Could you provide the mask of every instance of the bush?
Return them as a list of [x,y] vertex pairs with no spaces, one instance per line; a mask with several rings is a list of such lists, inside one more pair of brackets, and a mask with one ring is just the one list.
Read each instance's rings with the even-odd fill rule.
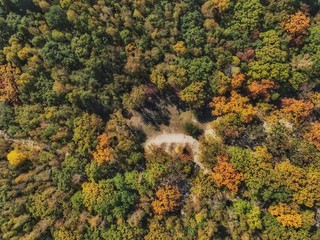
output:
[[184,125],[184,128],[187,134],[195,138],[199,138],[199,136],[203,134],[203,130],[196,125],[192,123],[189,122]]

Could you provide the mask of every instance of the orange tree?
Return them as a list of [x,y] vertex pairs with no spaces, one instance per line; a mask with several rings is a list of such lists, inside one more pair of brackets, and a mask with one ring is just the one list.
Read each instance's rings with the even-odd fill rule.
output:
[[310,115],[314,108],[314,104],[311,102],[307,100],[299,100],[292,98],[283,98],[282,101],[282,107],[280,110],[280,114],[284,116],[287,119],[296,123],[300,122],[304,120]]
[[259,98],[257,97],[265,98],[267,101],[270,97],[269,91],[275,88],[275,83],[265,79],[264,78],[261,82],[255,81],[252,82],[248,87],[252,97],[255,98]]
[[307,34],[307,30],[310,25],[310,18],[300,11],[299,11],[292,15],[291,15],[289,19],[285,22],[281,24],[284,29],[289,35],[292,39],[298,43],[302,42],[301,41],[301,37],[302,37]]
[[311,143],[319,150],[320,150],[320,123],[314,123],[311,127],[310,131],[305,135],[305,138]]
[[228,162],[228,157],[224,156],[218,156],[217,159],[217,164],[213,169],[213,175],[212,175],[215,182],[219,187],[223,185],[224,185],[230,190],[233,192],[237,192],[238,191],[238,187],[243,179],[243,175],[237,171],[236,170],[231,163]]
[[212,114],[215,116],[220,116],[231,113],[235,113],[239,115],[240,118],[243,122],[248,123],[252,121],[254,116],[255,116],[255,110],[253,106],[249,103],[249,98],[241,96],[241,95],[234,91],[231,92],[231,96],[228,100],[227,98],[223,96],[215,97],[211,103],[210,102],[210,106],[214,108],[213,109]]
[[99,164],[97,165],[101,165],[112,160],[112,154],[113,150],[110,146],[108,135],[105,133],[104,133],[97,137],[99,141],[95,151],[93,154],[94,160]]
[[21,72],[19,68],[17,68],[13,67],[9,62],[9,64],[3,65],[0,66],[0,100],[4,101],[13,102],[13,103],[17,101],[18,94],[18,90],[16,85],[15,78],[20,75]]
[[181,194],[177,186],[173,185],[166,185],[158,190],[156,193],[156,200],[153,201],[152,204],[153,209],[156,214],[161,216],[166,214],[167,213],[175,211],[180,205]]

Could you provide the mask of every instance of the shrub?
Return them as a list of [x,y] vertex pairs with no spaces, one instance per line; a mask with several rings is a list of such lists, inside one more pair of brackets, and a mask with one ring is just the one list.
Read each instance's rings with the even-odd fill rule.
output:
[[203,134],[203,130],[196,125],[192,123],[189,122],[184,125],[184,128],[187,134],[195,138],[199,138],[199,136]]

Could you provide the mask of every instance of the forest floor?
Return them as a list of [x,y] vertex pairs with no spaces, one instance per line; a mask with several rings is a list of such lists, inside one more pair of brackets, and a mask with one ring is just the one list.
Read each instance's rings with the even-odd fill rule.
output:
[[178,133],[185,134],[184,127],[185,123],[189,122],[193,123],[203,130],[207,127],[207,123],[201,123],[197,120],[192,111],[179,111],[175,106],[171,105],[167,107],[169,120],[166,124],[164,123],[157,125],[145,121],[141,114],[137,112],[132,112],[133,116],[128,120],[128,124],[139,129],[143,130],[147,137],[147,138],[151,138],[159,135],[159,132],[166,133],[173,133],[177,134]]

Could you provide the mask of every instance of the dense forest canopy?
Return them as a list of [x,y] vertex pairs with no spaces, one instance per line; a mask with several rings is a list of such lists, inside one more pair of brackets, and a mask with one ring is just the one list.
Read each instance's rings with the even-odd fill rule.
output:
[[[85,240],[143,239],[147,240],[192,239],[320,240],[320,2],[315,0],[60,0],[0,0],[0,239]],[[154,145],[149,148],[144,144],[150,136],[147,126],[161,133],[161,126],[169,125],[172,118],[168,106],[174,106],[179,113],[191,111],[197,121],[178,122],[195,145],[164,147]],[[138,116],[138,125],[131,122]]]

